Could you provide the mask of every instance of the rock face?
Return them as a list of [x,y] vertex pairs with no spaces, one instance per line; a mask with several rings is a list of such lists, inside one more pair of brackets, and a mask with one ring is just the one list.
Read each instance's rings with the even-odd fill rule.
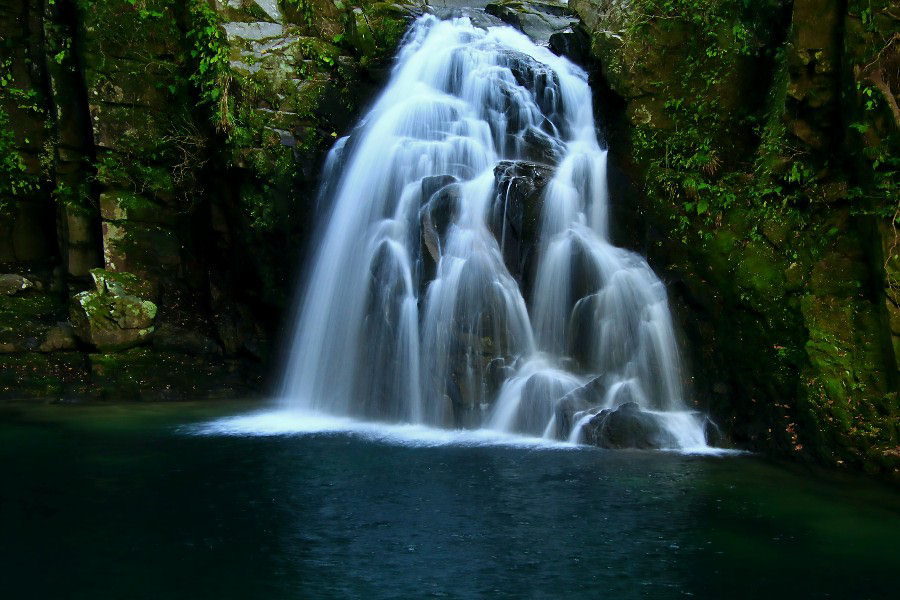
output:
[[[394,2],[309,0],[190,0],[185,2],[116,0],[48,2],[11,0],[0,3],[0,71],[5,82],[0,94],[0,274],[0,327],[0,397],[189,397],[194,394],[245,396],[260,393],[271,339],[275,337],[308,233],[323,155],[373,93],[409,21],[423,6],[416,0]],[[153,373],[155,355],[168,366],[170,378]],[[120,286],[131,281],[143,282],[137,292]]]
[[573,0],[595,60],[593,76],[610,143],[610,168],[619,236],[645,251],[656,271],[664,273],[692,364],[695,396],[731,439],[756,449],[839,466],[851,465],[896,476],[899,414],[897,358],[896,243],[897,162],[898,127],[896,63],[898,18],[888,2],[875,2],[863,11],[854,5],[829,0],[769,1],[742,7],[730,0],[706,2],[699,18],[697,5],[687,2],[659,3],[652,0]]
[[573,11],[565,4],[540,0],[504,0],[500,2],[489,3],[484,7],[487,13],[498,18],[505,23],[513,26],[522,31],[537,42],[546,44],[555,33],[571,29],[578,21]]
[[531,285],[534,276],[536,247],[540,232],[538,230],[543,202],[544,190],[552,177],[553,169],[549,166],[541,163],[503,161],[495,169],[496,193],[489,217],[489,226],[496,239],[501,240],[501,249],[506,266],[510,273],[521,284],[525,297],[530,297]]

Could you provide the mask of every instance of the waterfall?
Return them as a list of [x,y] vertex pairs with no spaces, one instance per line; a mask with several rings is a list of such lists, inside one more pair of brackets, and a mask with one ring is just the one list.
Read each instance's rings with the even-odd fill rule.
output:
[[407,35],[385,90],[349,137],[339,140],[329,156],[320,204],[326,220],[306,283],[280,394],[285,407],[384,422],[416,423],[439,427],[483,428],[616,446],[617,431],[605,429],[627,405],[636,424],[657,424],[654,447],[704,446],[701,418],[685,409],[681,370],[664,286],[641,256],[610,244],[607,231],[606,150],[598,143],[587,74],[509,27],[476,28],[468,18],[444,20],[428,15],[418,19]]

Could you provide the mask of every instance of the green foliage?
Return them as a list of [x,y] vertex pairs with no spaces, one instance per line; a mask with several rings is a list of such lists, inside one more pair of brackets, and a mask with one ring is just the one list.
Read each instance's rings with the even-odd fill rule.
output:
[[231,73],[229,67],[229,57],[230,53],[225,33],[221,25],[221,16],[204,0],[192,0],[189,9],[191,20],[191,27],[186,34],[192,45],[190,53],[196,64],[196,68],[189,78],[200,92],[200,105],[212,107],[214,125],[221,131],[228,131],[232,125],[231,108],[229,102],[229,87],[231,83]]
[[313,26],[315,14],[315,10],[312,4],[309,0],[282,0],[286,7],[293,10],[298,16],[309,28]]
[[[37,190],[41,183],[39,177],[27,172],[27,167],[22,156],[10,116],[4,109],[4,105],[12,106],[30,113],[42,114],[43,110],[39,107],[37,93],[33,90],[25,90],[15,86],[11,70],[12,60],[0,61],[0,212],[8,211],[8,204],[11,198],[28,194]],[[25,139],[23,143],[28,144],[30,140]]]
[[[632,149],[638,161],[646,165],[645,182],[649,197],[681,207],[672,217],[685,240],[692,234],[708,241],[727,212],[738,208],[755,212],[760,219],[776,211],[790,211],[804,189],[813,183],[816,175],[801,153],[787,146],[782,121],[786,78],[775,82],[765,117],[738,96],[742,82],[738,78],[743,64],[764,62],[778,65],[775,72],[786,77],[782,57],[777,56],[777,16],[786,4],[780,0],[758,3],[741,0],[638,0],[622,34],[628,46],[648,48],[659,36],[676,35],[684,42],[678,53],[664,58],[678,75],[658,84],[657,96],[669,99],[636,123],[631,135]],[[632,69],[640,71],[642,56]]]
[[153,166],[142,162],[131,160],[127,157],[112,153],[105,153],[97,162],[97,168],[96,181],[108,187],[130,190],[139,194],[147,194],[161,198],[167,198],[174,195],[175,189],[172,172],[165,166]]

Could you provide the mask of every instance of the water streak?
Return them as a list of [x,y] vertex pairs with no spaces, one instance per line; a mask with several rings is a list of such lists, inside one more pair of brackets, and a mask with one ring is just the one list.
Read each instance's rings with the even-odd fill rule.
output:
[[378,421],[494,430],[577,441],[586,414],[632,402],[653,413],[682,448],[704,446],[700,420],[685,410],[680,366],[664,287],[641,256],[609,244],[608,235],[606,153],[597,140],[590,89],[585,72],[508,27],[477,28],[465,17],[445,21],[425,15],[409,31],[386,89],[351,135],[337,143],[328,160],[322,202],[329,214],[305,289],[281,394],[286,407]]

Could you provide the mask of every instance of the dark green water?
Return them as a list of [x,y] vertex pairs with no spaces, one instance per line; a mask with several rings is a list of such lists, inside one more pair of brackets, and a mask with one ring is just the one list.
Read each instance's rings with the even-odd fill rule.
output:
[[900,493],[864,479],[823,479],[786,470],[747,456],[697,457],[655,453],[452,446],[414,447],[370,441],[343,434],[237,437],[187,435],[177,427],[248,407],[199,405],[0,408],[0,592],[3,598],[528,598],[896,598],[900,579]]

